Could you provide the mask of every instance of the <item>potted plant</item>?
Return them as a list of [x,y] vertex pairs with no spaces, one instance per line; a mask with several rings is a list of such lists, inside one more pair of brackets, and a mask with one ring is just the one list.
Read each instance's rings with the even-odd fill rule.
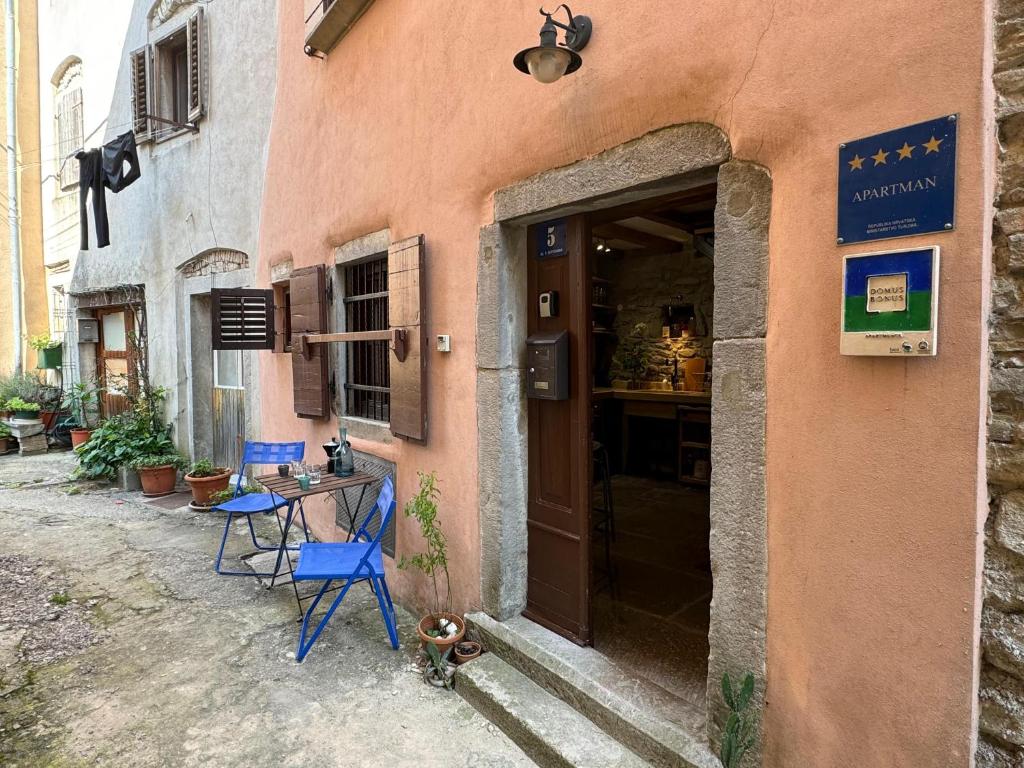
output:
[[62,402],[62,406],[70,411],[77,425],[70,430],[72,446],[76,447],[86,442],[89,438],[94,426],[95,408],[102,390],[94,381],[82,381],[73,385],[66,393]]
[[5,453],[10,449],[11,435],[11,429],[5,424],[0,422],[0,454]]
[[170,494],[174,491],[176,483],[178,470],[187,466],[187,462],[180,454],[174,453],[152,454],[137,457],[126,463],[130,468],[136,470],[139,474],[145,496],[161,496]]
[[[436,474],[419,472],[420,490],[404,507],[404,514],[417,520],[426,545],[426,551],[407,557],[403,556],[398,568],[414,567],[430,577],[433,589],[432,611],[420,620],[417,626],[417,632],[422,642],[428,646],[434,645],[442,654],[462,639],[465,632],[465,622],[451,611],[452,600],[448,567],[446,538],[437,519],[439,493]],[[443,589],[438,581],[442,576],[444,581]]]
[[650,347],[646,336],[647,324],[642,322],[636,324],[623,341],[613,359],[613,363],[618,370],[629,377],[629,388],[638,389],[641,376],[646,372],[649,363]]
[[212,499],[215,494],[227,489],[232,473],[231,469],[223,467],[215,467],[210,459],[200,459],[193,464],[184,478],[191,488],[195,505],[205,507],[214,505]]
[[51,430],[61,412],[62,401],[60,397],[60,393],[58,388],[51,385],[40,382],[36,396],[29,401],[39,403],[40,407],[39,417],[42,421],[46,430]]
[[24,420],[37,420],[40,408],[39,404],[26,401],[19,397],[12,397],[6,404],[8,410],[12,412],[13,418]]
[[37,351],[37,369],[59,369],[62,364],[62,344],[59,340],[52,338],[47,332],[29,337],[28,342],[30,347]]
[[482,647],[479,642],[471,640],[464,640],[454,645],[454,652],[457,664],[460,665],[479,657],[482,651]]

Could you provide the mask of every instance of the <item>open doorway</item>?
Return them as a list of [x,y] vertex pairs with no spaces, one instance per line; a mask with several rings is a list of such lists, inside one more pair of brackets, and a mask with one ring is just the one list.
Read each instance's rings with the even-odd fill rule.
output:
[[710,552],[711,400],[714,276],[714,210],[717,188],[712,184],[682,194],[590,214],[591,314],[590,336],[592,388],[591,606],[593,647],[624,667],[699,707],[706,696],[709,624],[712,583]]

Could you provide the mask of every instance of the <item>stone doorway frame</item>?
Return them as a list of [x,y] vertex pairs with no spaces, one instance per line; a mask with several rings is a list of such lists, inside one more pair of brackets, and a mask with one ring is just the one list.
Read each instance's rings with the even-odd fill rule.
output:
[[[719,688],[724,671],[736,678],[751,670],[757,679],[754,708],[762,715],[766,677],[767,557],[765,337],[768,276],[768,234],[772,187],[767,168],[733,158],[729,139],[718,127],[703,122],[666,127],[569,165],[545,171],[494,193],[494,223],[481,229],[477,274],[476,378],[482,610],[500,622],[518,615],[525,609],[527,584],[527,446],[524,377],[526,310],[526,226],[547,219],[611,207],[718,181],[715,229],[711,516],[710,550],[713,576],[707,704],[707,741],[716,748],[727,712]],[[760,732],[753,761],[760,765]]]

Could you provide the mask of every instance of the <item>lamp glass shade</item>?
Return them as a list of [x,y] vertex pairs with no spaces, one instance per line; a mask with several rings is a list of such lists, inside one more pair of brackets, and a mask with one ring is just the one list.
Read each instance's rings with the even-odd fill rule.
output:
[[536,80],[542,83],[552,83],[558,80],[565,74],[572,60],[571,52],[562,48],[544,46],[535,48],[527,52],[525,56],[526,63],[530,73]]

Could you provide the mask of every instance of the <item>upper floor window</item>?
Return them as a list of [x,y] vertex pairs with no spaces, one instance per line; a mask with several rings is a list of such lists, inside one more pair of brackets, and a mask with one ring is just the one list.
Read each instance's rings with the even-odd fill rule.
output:
[[132,52],[130,66],[131,75],[133,128],[137,141],[161,138],[178,133],[188,124],[194,124],[205,114],[206,48],[203,7],[195,9],[182,26],[156,41]]
[[77,186],[79,179],[79,164],[71,156],[82,147],[84,142],[84,128],[81,63],[75,62],[65,68],[55,84],[54,102],[54,115],[58,150],[56,159],[57,167],[57,182],[61,190],[68,190]]

